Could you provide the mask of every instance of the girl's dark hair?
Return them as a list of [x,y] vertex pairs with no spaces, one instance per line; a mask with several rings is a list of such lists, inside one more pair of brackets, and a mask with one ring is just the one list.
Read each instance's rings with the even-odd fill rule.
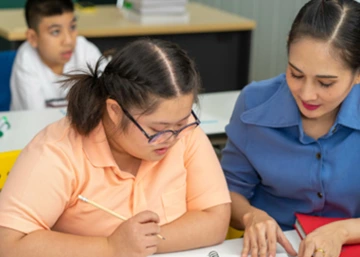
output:
[[[97,62],[95,69],[93,69],[88,65],[91,74],[82,73],[84,74],[70,75],[66,83],[72,85],[67,96],[68,100],[67,116],[68,116],[72,125],[80,134],[87,135],[98,125],[104,113],[106,105],[106,100],[109,98],[116,100],[123,109],[128,110],[135,108],[143,110],[143,113],[151,113],[156,109],[161,99],[171,99],[182,95],[193,94],[194,98],[194,103],[198,101],[198,94],[201,88],[201,82],[199,73],[194,63],[189,57],[184,50],[174,43],[153,39],[140,39],[129,44],[115,53],[100,76],[99,76],[102,59]],[[122,122],[123,128],[127,126]]]
[[287,47],[288,51],[292,43],[302,37],[309,37],[327,42],[328,42],[337,50],[345,64],[354,71],[358,70],[360,67],[360,3],[353,0],[311,0],[302,7],[295,19],[290,30]]
[[25,17],[28,28],[32,29],[37,30],[39,22],[42,18],[51,16],[60,15],[66,12],[74,12],[74,5],[72,0],[27,0],[25,7]]

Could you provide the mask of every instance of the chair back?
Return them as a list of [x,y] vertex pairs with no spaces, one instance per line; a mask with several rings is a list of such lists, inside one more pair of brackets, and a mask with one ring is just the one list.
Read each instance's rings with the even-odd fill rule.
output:
[[14,50],[10,50],[8,51],[4,51],[0,52],[0,111],[8,111],[10,108],[11,97],[10,84],[10,80],[13,63],[16,55],[16,51]]
[[0,164],[1,162],[0,169],[0,192],[4,185],[7,178],[10,172],[10,171],[16,160],[21,151],[19,150],[14,150],[16,151],[2,152],[0,154]]

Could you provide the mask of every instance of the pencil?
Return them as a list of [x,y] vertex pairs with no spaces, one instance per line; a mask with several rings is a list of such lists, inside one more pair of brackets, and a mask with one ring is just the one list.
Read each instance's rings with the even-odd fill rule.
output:
[[[85,197],[81,195],[78,195],[78,198],[83,201],[92,205],[97,208],[102,210],[124,221],[125,221],[128,219],[123,216],[105,207],[104,207],[97,203],[93,201],[88,199]],[[162,235],[158,234],[156,234],[159,239],[165,240],[165,239]]]

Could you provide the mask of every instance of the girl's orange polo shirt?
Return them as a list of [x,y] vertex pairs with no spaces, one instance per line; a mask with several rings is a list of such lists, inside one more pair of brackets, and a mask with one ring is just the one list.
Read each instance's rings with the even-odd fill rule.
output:
[[63,118],[59,121],[50,125],[38,134],[22,152],[14,166],[0,195],[0,226],[11,228],[26,233],[41,229],[51,230],[80,235],[95,236],[109,236],[118,226],[122,221],[92,206],[81,201],[76,197],[80,194],[128,218],[144,210],[150,210],[158,214],[160,218],[160,224],[166,224],[178,218],[187,211],[203,209],[230,202],[229,194],[222,170],[212,147],[207,137],[201,129],[197,128],[189,135],[181,139],[172,147],[161,161],[155,162],[143,161],[136,177],[119,169],[112,156],[105,134],[102,123],[87,137],[79,135],[70,125],[67,119]]

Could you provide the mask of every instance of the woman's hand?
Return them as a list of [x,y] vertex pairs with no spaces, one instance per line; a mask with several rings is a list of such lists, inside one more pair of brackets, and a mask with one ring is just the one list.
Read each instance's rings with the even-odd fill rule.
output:
[[123,257],[145,257],[151,255],[157,251],[157,246],[159,242],[159,238],[156,235],[160,233],[159,218],[157,214],[150,211],[145,211],[140,213],[139,213],[121,224],[113,233],[112,235],[108,237],[108,240],[111,251],[110,256]]
[[276,245],[278,241],[290,255],[294,256],[298,255],[295,250],[287,239],[279,226],[274,219],[270,217],[267,213],[257,209],[251,212],[245,214],[243,220],[245,227],[244,240],[244,244],[242,252],[242,257],[247,257],[249,253],[253,257],[267,257],[265,256],[274,257],[276,254]]
[[340,254],[342,246],[346,240],[346,231],[344,231],[343,227],[341,222],[334,222],[327,225],[322,226],[315,230],[311,233],[307,235],[305,239],[301,242],[299,250],[299,257],[338,257]]

